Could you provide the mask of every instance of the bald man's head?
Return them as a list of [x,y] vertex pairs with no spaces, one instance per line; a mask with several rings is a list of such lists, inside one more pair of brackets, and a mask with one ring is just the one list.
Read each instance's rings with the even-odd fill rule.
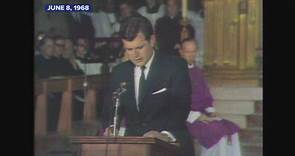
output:
[[197,44],[195,39],[184,39],[186,40],[182,41],[180,51],[179,50],[181,57],[182,57],[186,60],[188,64],[194,64],[195,62],[196,57],[197,53]]

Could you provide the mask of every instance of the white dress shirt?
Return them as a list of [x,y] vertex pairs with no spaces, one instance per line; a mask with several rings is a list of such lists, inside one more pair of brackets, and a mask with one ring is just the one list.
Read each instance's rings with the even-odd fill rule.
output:
[[[134,78],[135,82],[134,80],[135,86],[135,94],[136,100],[137,110],[139,110],[138,104],[138,100],[139,84],[141,74],[141,70],[140,66],[135,66],[134,71]],[[151,57],[145,65],[144,75],[145,73],[145,78],[146,80],[150,69],[150,67],[152,62],[155,54],[154,50],[153,53]]]

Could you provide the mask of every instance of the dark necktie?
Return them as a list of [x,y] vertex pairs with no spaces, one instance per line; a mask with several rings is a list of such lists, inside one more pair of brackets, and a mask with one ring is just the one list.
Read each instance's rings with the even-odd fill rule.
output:
[[144,71],[146,67],[145,66],[141,66],[141,74],[139,84],[138,99],[138,105],[139,109],[142,103],[143,98],[145,93],[146,85],[146,83]]

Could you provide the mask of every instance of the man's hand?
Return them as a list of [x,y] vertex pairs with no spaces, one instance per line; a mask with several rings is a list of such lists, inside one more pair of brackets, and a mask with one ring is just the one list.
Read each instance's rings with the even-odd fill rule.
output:
[[[111,127],[106,128],[104,133],[102,134],[105,136],[114,136],[113,133],[113,128],[114,130],[113,126],[109,126]],[[117,129],[116,133],[118,136],[119,129]]]
[[163,134],[157,131],[152,130],[150,131],[149,131],[142,136],[147,137],[157,138],[167,142],[171,141],[171,139],[167,136],[169,135]]
[[208,116],[211,117],[220,117],[220,114],[216,112],[211,112],[211,114],[210,112]]

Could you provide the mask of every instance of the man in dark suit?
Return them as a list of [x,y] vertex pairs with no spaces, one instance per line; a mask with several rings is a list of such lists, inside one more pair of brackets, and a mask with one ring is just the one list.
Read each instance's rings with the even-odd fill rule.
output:
[[103,126],[106,130],[105,136],[109,131],[113,115],[113,107],[112,94],[122,83],[126,83],[126,92],[122,94],[120,99],[121,103],[119,114],[126,119],[126,131],[125,135],[130,136],[137,136],[154,137],[169,141],[178,141],[180,144],[180,156],[194,156],[194,151],[192,141],[185,124],[190,108],[190,100],[191,88],[189,75],[186,63],[183,59],[175,56],[166,55],[158,52],[153,49],[155,39],[153,33],[152,25],[146,18],[133,16],[127,18],[122,24],[120,31],[120,35],[122,39],[124,50],[128,56],[129,60],[114,67],[111,77],[109,88],[105,100],[103,112]]

